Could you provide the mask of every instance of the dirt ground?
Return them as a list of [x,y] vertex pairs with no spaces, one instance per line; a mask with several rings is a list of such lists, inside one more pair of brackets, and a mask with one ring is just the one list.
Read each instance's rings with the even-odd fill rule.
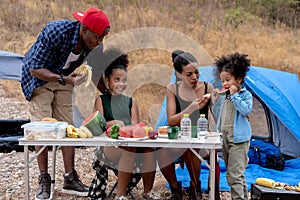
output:
[[[24,156],[22,152],[12,152],[10,153],[0,153],[0,167],[1,165],[0,174],[0,199],[12,200],[25,198],[24,163]],[[94,170],[92,169],[93,147],[87,148],[76,148],[76,169],[82,181],[87,185],[89,185],[94,175]],[[72,199],[80,200],[89,199],[86,197],[80,197],[61,193],[61,190],[63,182],[63,175],[64,171],[62,159],[61,150],[58,149],[56,157],[56,166],[55,189],[55,199],[59,200]],[[158,168],[156,175],[153,190],[153,191],[160,194],[162,199],[167,199],[170,194],[170,192],[166,186],[166,182]],[[38,168],[36,158],[30,164],[30,196],[33,200],[38,186]],[[141,194],[143,190],[142,182],[140,181],[137,188],[134,189],[132,193],[136,199],[142,199]],[[116,179],[116,176],[109,169],[109,182],[107,192],[110,190]],[[221,200],[230,200],[230,192],[221,192]],[[208,194],[203,194],[204,199],[208,199]],[[30,152],[30,158],[34,157],[34,152]],[[51,154],[49,154],[49,163],[52,162]],[[49,171],[51,175],[52,168],[50,166]],[[114,190],[114,192],[112,196],[116,195]],[[112,200],[112,197],[106,199]]]

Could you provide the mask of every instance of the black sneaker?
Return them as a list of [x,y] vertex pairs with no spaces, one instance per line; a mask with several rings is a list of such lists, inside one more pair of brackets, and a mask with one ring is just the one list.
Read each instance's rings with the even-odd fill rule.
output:
[[182,185],[181,181],[178,181],[177,184],[177,188],[170,187],[171,189],[171,195],[169,199],[170,200],[182,200]]
[[76,171],[73,168],[73,170],[70,174],[66,175],[64,175],[64,183],[62,191],[62,193],[69,194],[71,194],[81,196],[88,196],[89,187],[85,186],[81,181],[78,176]]
[[[198,185],[194,187],[190,187],[188,191],[189,195],[189,199],[192,200],[202,200],[201,187],[201,181],[200,181],[196,184]],[[191,186],[191,183],[190,184]]]
[[50,173],[45,172],[41,172],[41,174],[39,176],[39,188],[35,197],[36,200],[48,200],[50,199],[51,185],[51,178],[49,174]]

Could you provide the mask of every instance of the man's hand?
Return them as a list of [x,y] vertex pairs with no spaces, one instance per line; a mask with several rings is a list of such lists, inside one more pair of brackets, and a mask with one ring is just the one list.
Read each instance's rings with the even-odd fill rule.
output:
[[80,85],[85,82],[87,78],[87,74],[84,75],[80,74],[73,73],[70,75],[75,74],[77,75],[74,77],[74,85],[78,86],[79,85]]

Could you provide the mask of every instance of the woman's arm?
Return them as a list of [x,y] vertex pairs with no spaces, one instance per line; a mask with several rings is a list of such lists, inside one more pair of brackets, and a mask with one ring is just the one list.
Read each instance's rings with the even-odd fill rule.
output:
[[103,115],[104,115],[103,106],[102,105],[102,101],[100,97],[97,97],[95,101],[94,107],[94,111],[98,111]]
[[171,126],[176,126],[180,125],[180,122],[182,117],[184,113],[191,114],[196,108],[197,110],[199,105],[198,103],[198,99],[197,99],[190,104],[186,109],[182,110],[181,111],[181,112],[176,114],[176,97],[173,89],[171,88],[173,87],[172,85],[166,89],[166,98],[167,102],[166,103],[166,107],[168,119],[168,124]]
[[131,115],[131,120],[133,125],[139,123],[139,113],[138,106],[137,102],[133,99],[132,98],[132,102]]

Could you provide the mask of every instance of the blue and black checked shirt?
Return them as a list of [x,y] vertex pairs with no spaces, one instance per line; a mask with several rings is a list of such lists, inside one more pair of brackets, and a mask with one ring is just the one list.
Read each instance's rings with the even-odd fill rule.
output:
[[64,71],[62,69],[66,62],[69,55],[76,45],[79,37],[80,22],[76,21],[68,20],[59,20],[48,23],[41,32],[36,41],[30,49],[25,55],[23,59],[22,74],[21,84],[23,92],[27,100],[31,99],[34,89],[45,84],[46,82],[38,79],[30,75],[30,68],[35,69],[46,68],[54,73],[59,74],[69,75],[75,69],[80,66],[90,51],[86,47],[83,51],[77,61],[71,62],[68,70]]

